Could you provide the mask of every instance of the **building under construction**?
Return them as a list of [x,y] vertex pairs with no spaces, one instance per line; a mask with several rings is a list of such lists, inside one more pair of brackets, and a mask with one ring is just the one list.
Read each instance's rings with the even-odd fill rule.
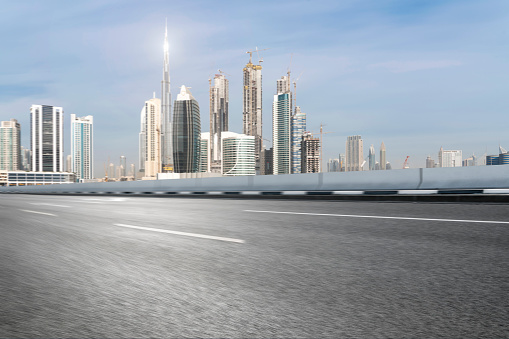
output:
[[221,171],[222,149],[221,134],[229,130],[228,123],[229,91],[229,82],[221,70],[219,70],[220,74],[215,74],[213,85],[210,83],[210,138],[208,148],[209,152],[210,166],[209,171],[216,173],[220,173]]
[[243,133],[246,135],[255,137],[255,161],[256,173],[259,174],[260,170],[260,157],[262,149],[262,76],[261,72],[262,68],[261,64],[255,65],[252,62],[252,53],[255,51],[249,51],[250,57],[249,61],[243,70]]
[[320,138],[314,138],[311,133],[304,133],[302,137],[301,146],[301,173],[320,173],[320,158],[321,160],[320,151],[321,153],[320,144]]

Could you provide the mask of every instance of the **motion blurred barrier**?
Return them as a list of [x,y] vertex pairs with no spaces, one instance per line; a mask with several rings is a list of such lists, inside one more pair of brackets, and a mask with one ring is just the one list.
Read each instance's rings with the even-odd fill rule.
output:
[[397,194],[415,194],[458,193],[509,194],[509,166],[477,166],[471,167],[391,170],[355,172],[342,172],[303,174],[260,176],[225,177],[179,179],[92,183],[60,184],[37,186],[0,187],[0,193],[49,194],[158,194],[177,195],[181,194],[204,195],[226,195],[230,194],[249,195],[341,195],[374,194],[384,195]]

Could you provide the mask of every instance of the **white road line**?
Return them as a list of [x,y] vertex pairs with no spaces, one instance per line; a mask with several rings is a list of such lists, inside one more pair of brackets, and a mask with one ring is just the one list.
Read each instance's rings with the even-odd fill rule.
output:
[[476,223],[484,223],[505,224],[509,224],[509,221],[496,221],[474,220],[446,219],[428,218],[406,217],[379,216],[358,215],[336,214],[311,213],[297,212],[271,211],[245,210],[243,211],[245,212],[262,213],[281,214],[301,215],[322,216],[346,217],[357,218],[389,219],[404,220],[436,221],[451,222]]
[[29,204],[36,205],[52,206],[57,207],[64,207],[66,208],[71,206],[61,205],[56,204],[44,203],[31,203]]
[[27,210],[20,209],[20,211],[24,211],[25,212],[39,214],[53,216],[57,216],[54,214],[48,213],[35,211]]
[[137,226],[122,224],[113,224],[116,226],[130,228],[143,230],[155,232],[172,234],[200,238],[215,240],[230,242],[241,243],[245,243],[245,240],[230,238],[213,236],[193,233],[184,232],[153,228]]

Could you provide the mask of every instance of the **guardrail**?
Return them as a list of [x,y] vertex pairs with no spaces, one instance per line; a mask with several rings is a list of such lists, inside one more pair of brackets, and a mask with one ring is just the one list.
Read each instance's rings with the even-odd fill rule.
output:
[[216,195],[235,193],[249,195],[258,194],[305,195],[320,194],[345,195],[368,194],[416,194],[451,193],[458,191],[476,193],[488,193],[505,194],[509,193],[509,166],[478,166],[472,167],[394,170],[382,171],[344,172],[266,176],[221,177],[120,182],[69,184],[60,184],[41,186],[0,187],[0,193],[49,194],[202,194]]

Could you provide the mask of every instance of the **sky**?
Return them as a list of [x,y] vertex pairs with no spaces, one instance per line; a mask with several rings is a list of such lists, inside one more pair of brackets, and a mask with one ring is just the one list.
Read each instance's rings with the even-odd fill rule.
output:
[[362,135],[365,158],[372,143],[375,147],[377,159],[380,144],[384,141],[392,168],[401,168],[406,157],[411,168],[424,167],[427,155],[436,160],[439,149],[462,150],[464,159],[471,155],[497,154],[499,145],[509,148],[507,115],[509,111],[509,0],[444,0],[302,1],[131,1],[127,0],[73,1],[3,1],[1,8],[0,36],[2,41],[0,56],[0,121],[16,119],[21,123],[23,147],[30,147],[30,105],[35,104],[61,106],[64,110],[65,155],[70,153],[70,114],[94,117],[95,177],[104,177],[104,166],[108,160],[118,165],[121,154],[138,167],[138,134],[140,130],[140,111],[145,101],[160,96],[162,72],[165,19],[168,23],[172,96],[175,100],[181,85],[188,86],[200,105],[202,132],[209,130],[208,79],[221,69],[230,80],[229,122],[231,131],[242,133],[242,69],[249,59],[248,50],[266,49],[259,54],[263,59],[263,139],[272,140],[272,102],[277,80],[290,69],[293,78],[297,80],[297,103],[307,115],[307,130],[317,133],[324,124],[323,153],[324,162],[345,152],[346,136]]

